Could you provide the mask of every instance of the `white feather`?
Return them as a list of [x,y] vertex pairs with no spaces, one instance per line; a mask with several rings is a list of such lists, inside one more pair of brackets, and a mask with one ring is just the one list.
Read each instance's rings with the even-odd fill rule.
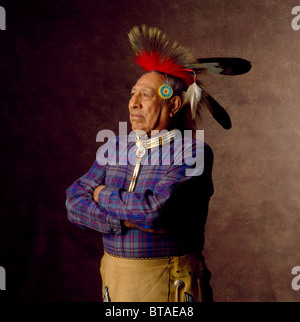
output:
[[194,121],[196,114],[197,108],[201,99],[202,90],[195,82],[191,85],[190,85],[184,95],[183,105],[189,103],[191,107],[192,118]]

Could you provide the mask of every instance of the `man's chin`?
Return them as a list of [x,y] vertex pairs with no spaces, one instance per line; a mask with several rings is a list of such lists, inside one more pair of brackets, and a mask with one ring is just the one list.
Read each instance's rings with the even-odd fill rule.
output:
[[142,125],[135,122],[133,122],[132,125],[132,127],[131,127],[133,131],[145,131],[144,127]]

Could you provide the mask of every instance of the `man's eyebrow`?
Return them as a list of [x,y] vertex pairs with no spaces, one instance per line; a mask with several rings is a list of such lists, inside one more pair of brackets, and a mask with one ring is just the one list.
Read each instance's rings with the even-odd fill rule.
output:
[[[155,93],[155,90],[153,88],[149,87],[141,87],[141,90],[147,90],[152,92]],[[133,86],[132,91],[137,89],[135,88],[137,87],[134,87]]]

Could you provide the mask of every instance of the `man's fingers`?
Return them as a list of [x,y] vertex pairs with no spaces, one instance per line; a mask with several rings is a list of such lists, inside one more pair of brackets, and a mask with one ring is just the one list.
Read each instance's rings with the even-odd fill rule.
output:
[[165,233],[165,231],[160,229],[151,229],[153,228],[146,229],[142,228],[135,224],[127,221],[124,221],[124,225],[129,228],[134,228],[139,229],[146,232],[153,233]]

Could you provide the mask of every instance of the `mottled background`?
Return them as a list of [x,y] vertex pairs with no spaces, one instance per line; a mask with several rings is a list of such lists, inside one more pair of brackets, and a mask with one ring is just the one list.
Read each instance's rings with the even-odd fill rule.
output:
[[127,104],[130,89],[141,70],[133,64],[133,54],[126,35],[133,25],[146,24],[159,27],[183,45],[191,48],[196,57],[235,56],[251,60],[253,67],[248,74],[234,77],[218,76],[205,76],[203,80],[209,93],[223,105],[231,115],[233,126],[230,131],[223,130],[208,113],[204,113],[205,139],[214,151],[215,159],[213,174],[215,188],[207,224],[205,256],[211,272],[216,302],[261,301],[300,301],[300,292],[292,289],[292,267],[300,265],[299,190],[299,173],[300,31],[291,29],[292,9],[300,2],[287,0],[274,1],[244,0],[223,1],[219,0],[155,0],[149,1],[51,0],[27,1],[7,0],[0,3],[7,11],[7,31],[0,31],[1,153],[0,266],[5,267],[7,274],[7,293],[13,301],[99,301],[101,296],[100,289],[99,263],[102,252],[101,236],[98,232],[80,230],[67,221],[65,206],[65,189],[90,168],[100,143],[96,141],[96,134],[103,129],[110,129],[118,133],[118,121],[128,121]]

